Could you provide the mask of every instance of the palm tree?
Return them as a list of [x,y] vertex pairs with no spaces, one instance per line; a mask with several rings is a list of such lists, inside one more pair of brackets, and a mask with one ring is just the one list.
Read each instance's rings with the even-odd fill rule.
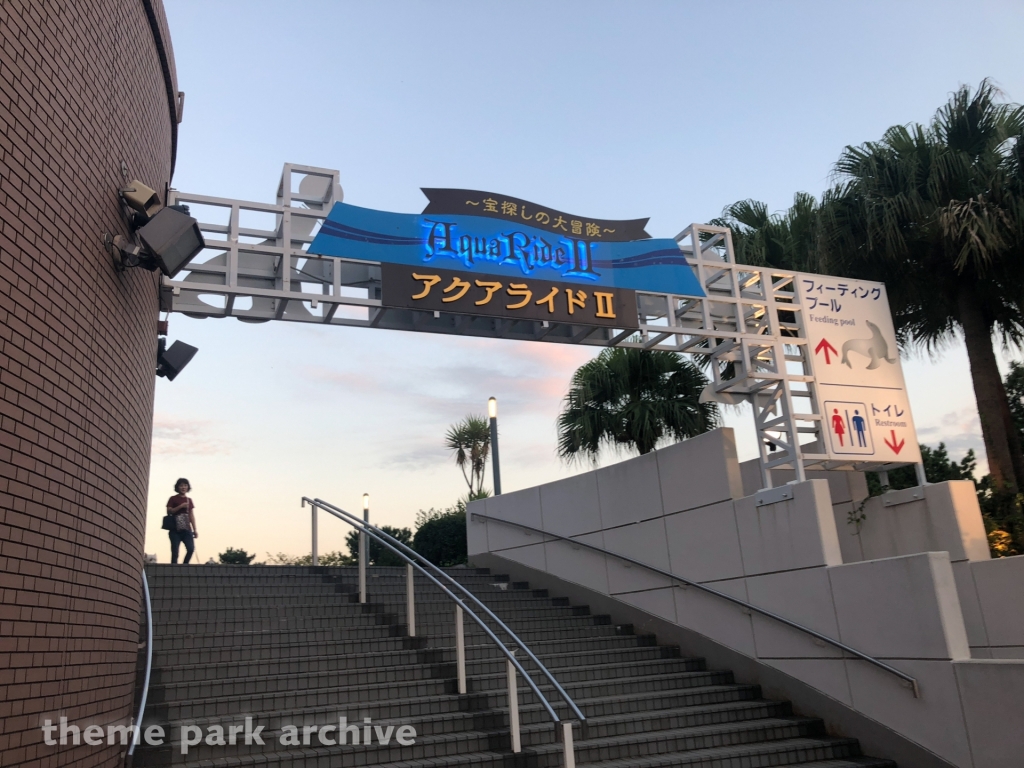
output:
[[750,199],[736,202],[726,207],[720,217],[711,221],[713,225],[729,227],[732,231],[736,260],[741,263],[796,271],[821,272],[818,253],[818,204],[814,196],[799,191],[794,197],[793,207],[783,213],[769,214],[765,203]]
[[718,408],[713,402],[701,403],[699,397],[708,381],[697,367],[674,352],[628,348],[608,348],[574,372],[562,413],[558,417],[559,456],[569,462],[586,457],[595,460],[602,446],[630,447],[642,454],[650,453],[664,439],[680,440],[712,430],[719,422]]
[[468,486],[470,499],[481,497],[484,493],[482,486],[490,444],[490,433],[488,421],[478,416],[469,415],[462,421],[450,426],[445,438],[445,446],[452,451],[457,465],[460,469]]
[[1024,482],[1024,457],[993,350],[996,333],[1004,344],[1019,345],[1024,338],[1024,203],[1024,107],[998,102],[1001,93],[987,80],[972,94],[969,86],[958,89],[929,125],[893,126],[880,141],[845,148],[835,168],[838,185],[824,195],[819,210],[822,252],[834,274],[885,281],[901,346],[936,351],[960,334],[967,349],[985,446],[994,484],[999,489],[1016,494]]

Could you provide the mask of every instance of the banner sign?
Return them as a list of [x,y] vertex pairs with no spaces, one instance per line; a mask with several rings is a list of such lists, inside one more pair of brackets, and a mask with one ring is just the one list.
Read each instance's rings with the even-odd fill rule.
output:
[[398,214],[336,203],[309,248],[311,254],[416,266],[449,267],[508,279],[528,277],[608,288],[621,288],[698,297],[705,296],[695,275],[673,239],[650,239],[625,242],[598,241],[571,234],[557,235],[522,223],[454,214]]
[[457,313],[590,326],[604,326],[624,329],[639,328],[635,292],[628,289],[602,289],[596,286],[575,287],[561,283],[523,278],[519,276],[498,279],[492,276],[423,266],[415,267],[386,263],[382,263],[382,306],[389,307]]
[[475,190],[420,188],[429,201],[422,213],[426,215],[458,214],[489,217],[528,225],[554,233],[582,237],[592,240],[611,242],[623,242],[651,238],[644,229],[650,218],[627,220],[608,220],[588,218],[565,213],[514,197]]

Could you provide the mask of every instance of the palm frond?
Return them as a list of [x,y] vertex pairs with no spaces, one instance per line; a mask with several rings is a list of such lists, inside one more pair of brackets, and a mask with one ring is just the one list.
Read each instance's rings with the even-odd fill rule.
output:
[[710,430],[718,424],[718,411],[715,403],[699,403],[699,396],[708,381],[697,367],[676,353],[656,350],[650,351],[633,348],[611,348],[602,352],[575,371],[558,420],[558,454],[568,462],[594,460],[602,450],[635,450],[640,453],[647,453],[666,441],[684,439]]

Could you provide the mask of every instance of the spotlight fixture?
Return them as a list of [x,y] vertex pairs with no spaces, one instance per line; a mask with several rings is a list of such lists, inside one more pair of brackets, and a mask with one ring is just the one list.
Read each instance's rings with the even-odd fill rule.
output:
[[173,277],[206,246],[196,220],[190,216],[187,206],[175,205],[159,209],[136,233],[141,245],[133,244],[119,234],[112,242],[115,259],[115,265],[119,270],[139,266],[152,271],[159,270],[168,277]]
[[164,377],[171,381],[184,369],[197,352],[197,348],[180,341],[176,341],[167,348],[165,338],[159,338],[157,359],[156,376]]

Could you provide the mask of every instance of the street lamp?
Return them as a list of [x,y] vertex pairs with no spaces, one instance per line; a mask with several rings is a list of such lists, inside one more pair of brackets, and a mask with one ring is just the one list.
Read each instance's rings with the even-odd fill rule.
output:
[[501,495],[497,421],[497,401],[495,397],[491,397],[488,401],[488,409],[490,428],[490,435],[494,490],[494,496]]
[[[359,568],[359,601],[362,605],[366,603],[366,571],[368,552],[368,538],[365,531],[360,531],[359,538],[358,564]],[[369,493],[364,493],[362,498],[363,500],[363,516],[364,522],[368,523],[369,519]]]

